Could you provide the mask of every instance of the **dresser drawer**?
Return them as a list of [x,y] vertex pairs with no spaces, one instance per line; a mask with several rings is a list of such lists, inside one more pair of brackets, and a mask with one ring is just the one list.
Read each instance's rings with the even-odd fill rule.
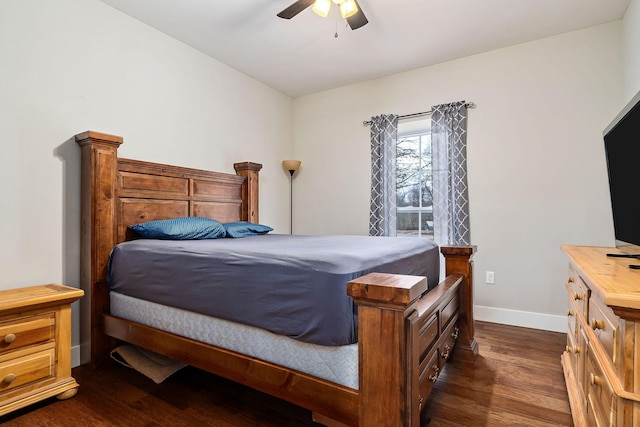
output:
[[24,385],[54,377],[55,373],[55,349],[52,345],[51,348],[35,352],[35,353],[23,355],[14,359],[10,359],[0,363],[0,393],[4,393]]
[[586,361],[588,350],[588,342],[587,331],[584,330],[583,325],[579,323],[577,333],[578,334],[576,359],[577,363],[576,376],[578,383],[578,394],[582,403],[586,408],[588,389],[588,374],[586,374]]
[[598,298],[592,297],[589,302],[589,316],[587,319],[591,328],[594,332],[599,342],[613,363],[616,364],[616,339],[618,332],[620,321],[610,308],[600,302]]
[[590,427],[605,427],[605,425],[601,424],[599,420],[596,417],[596,415],[593,410],[588,410],[587,413],[587,426]]
[[588,393],[588,407],[587,412],[593,412],[593,418],[596,422],[596,426],[611,426],[611,416],[615,411],[615,402],[613,388],[604,374],[598,362],[594,356],[591,346],[589,345],[588,355],[586,363],[586,378]]
[[32,316],[24,317],[8,321],[0,322],[0,354],[22,347],[54,340],[55,334],[55,313],[49,312]]
[[440,328],[442,332],[451,325],[449,325],[453,318],[457,315],[459,306],[459,302],[458,293],[455,293],[453,297],[442,309],[440,313]]
[[578,309],[582,312],[585,317],[588,316],[588,306],[587,302],[589,297],[589,289],[587,286],[574,269],[570,267],[569,270],[569,275],[567,281],[567,285],[569,292],[569,297],[574,300]]
[[459,330],[457,326],[457,322],[458,316],[456,315],[451,321],[447,329],[444,331],[442,336],[441,336],[439,349],[440,353],[440,367],[442,368],[451,356],[453,349],[459,333]]
[[577,327],[578,319],[577,313],[579,309],[575,303],[573,296],[574,294],[569,284],[567,284],[568,296],[567,320],[568,324],[568,334],[573,336],[574,339],[577,338],[576,325]]
[[580,352],[579,348],[577,344],[576,335],[567,333],[567,339],[566,352],[569,354],[572,368],[574,373],[577,373],[578,359]]
[[432,390],[439,375],[441,369],[438,363],[438,352],[435,348],[422,362],[420,365],[419,388],[419,410],[421,410],[424,403],[430,394],[431,390]]
[[438,315],[435,313],[428,317],[423,321],[420,322],[418,340],[419,344],[420,363],[425,358],[427,354],[433,347],[438,337]]

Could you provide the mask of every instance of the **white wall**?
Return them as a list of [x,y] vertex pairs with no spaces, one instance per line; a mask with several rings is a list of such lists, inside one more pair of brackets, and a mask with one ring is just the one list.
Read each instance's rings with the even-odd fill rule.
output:
[[[295,233],[367,234],[369,195],[369,130],[360,123],[379,113],[409,113],[429,109],[432,104],[464,99],[478,103],[469,118],[469,163],[473,241],[480,248],[476,258],[476,305],[489,308],[487,316],[524,313],[531,323],[563,315],[565,303],[561,293],[567,265],[557,246],[561,243],[612,244],[612,233],[601,144],[601,130],[640,86],[640,54],[632,43],[639,40],[640,0],[632,0],[623,24],[615,23],[458,60],[302,98],[291,99],[95,0],[25,0],[0,2],[0,131],[3,138],[0,168],[2,207],[0,262],[0,290],[55,281],[79,287],[79,151],[72,136],[88,129],[124,136],[120,154],[124,157],[232,172],[232,162],[248,160],[262,163],[260,219],[283,233],[288,231],[288,178],[279,165],[282,158],[293,157],[304,161],[295,181]],[[496,286],[482,284],[484,270],[496,271]],[[79,321],[74,311],[73,342],[77,349]],[[621,83],[623,52],[625,83]]]
[[[479,247],[475,260],[475,300],[477,318],[548,329],[565,330],[567,260],[558,247],[562,244],[613,245],[613,234],[601,131],[619,111],[622,94],[622,22],[608,24],[452,61],[384,78],[294,99],[294,154],[303,164],[294,184],[295,199],[294,226],[297,233],[324,234],[367,234],[370,184],[369,130],[361,122],[381,113],[404,114],[428,110],[434,104],[459,100],[474,101],[478,107],[470,110],[468,124],[468,162],[472,243]],[[486,270],[495,271],[496,285],[483,284]]]
[[[0,2],[0,128],[3,152],[0,157],[1,207],[0,289],[55,282],[79,287],[79,180],[80,152],[72,136],[87,129],[124,136],[125,141],[119,150],[122,157],[224,171],[233,173],[233,162],[252,161],[264,164],[260,179],[263,198],[260,207],[260,220],[288,233],[288,174],[282,170],[280,162],[291,155],[292,103],[290,98],[168,37],[96,0],[22,0]],[[78,315],[74,312],[73,343],[78,344]]]
[[640,0],[631,0],[627,10],[623,19],[624,78],[625,88],[624,99],[621,105],[625,105],[640,89]]

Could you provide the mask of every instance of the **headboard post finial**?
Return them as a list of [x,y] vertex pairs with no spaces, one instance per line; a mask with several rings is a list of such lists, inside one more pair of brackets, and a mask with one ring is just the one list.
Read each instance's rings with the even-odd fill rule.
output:
[[117,149],[118,146],[123,143],[123,137],[92,131],[86,131],[76,135],[75,138],[76,142],[81,146],[95,144],[112,145]]
[[246,177],[242,187],[243,199],[247,204],[243,203],[242,210],[242,220],[257,223],[259,222],[258,189],[259,185],[259,172],[262,168],[261,164],[250,162],[242,162],[233,164],[237,175]]

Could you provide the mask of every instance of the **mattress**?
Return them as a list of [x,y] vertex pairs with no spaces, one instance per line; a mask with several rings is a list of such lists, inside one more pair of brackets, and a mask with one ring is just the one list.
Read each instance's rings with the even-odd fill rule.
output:
[[356,236],[297,236],[272,234],[235,239],[220,239],[175,241],[142,239],[119,244],[113,250],[110,258],[108,280],[111,290],[124,295],[264,329],[270,332],[305,342],[327,346],[340,346],[357,342],[357,307],[346,293],[346,282],[372,271],[390,273],[427,276],[429,289],[437,285],[439,273],[439,254],[437,245],[429,239]]
[[250,356],[358,390],[358,343],[342,346],[324,346],[306,343],[283,336],[274,334],[259,328],[233,322],[154,303],[131,297],[115,292],[110,292],[110,313],[116,316],[232,351]]

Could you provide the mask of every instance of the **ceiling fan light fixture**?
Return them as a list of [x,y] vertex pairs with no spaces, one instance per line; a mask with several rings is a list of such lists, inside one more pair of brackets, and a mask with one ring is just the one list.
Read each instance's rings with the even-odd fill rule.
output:
[[330,0],[315,0],[312,9],[315,13],[322,17],[327,17],[330,10],[332,1]]
[[353,0],[343,0],[340,4],[340,11],[343,18],[346,19],[352,16],[358,12],[358,8],[356,2]]

